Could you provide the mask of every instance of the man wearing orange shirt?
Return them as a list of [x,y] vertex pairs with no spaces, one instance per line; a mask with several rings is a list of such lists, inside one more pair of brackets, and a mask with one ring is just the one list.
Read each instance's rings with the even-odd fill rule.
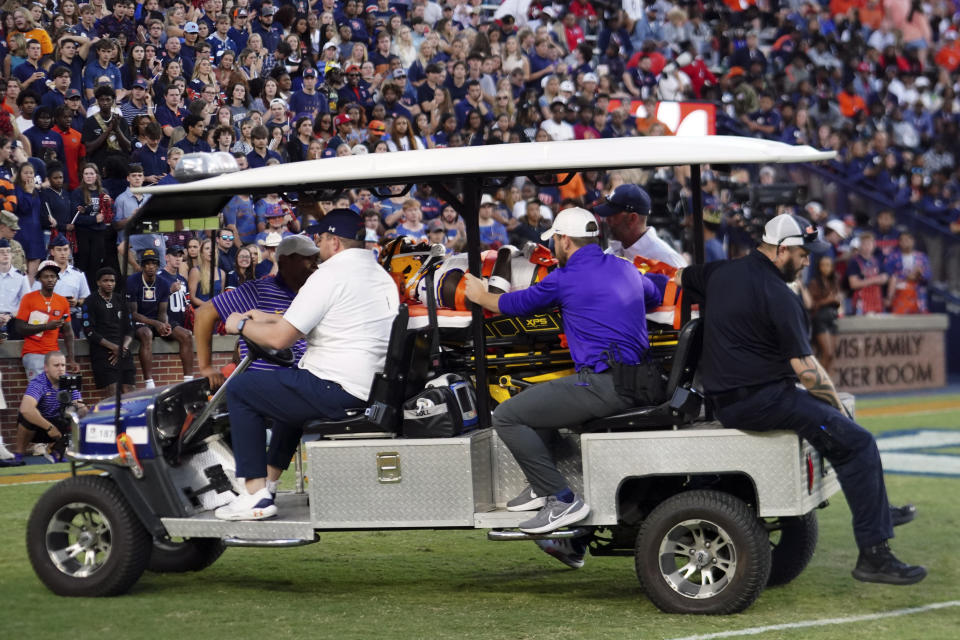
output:
[[866,104],[863,98],[856,93],[853,81],[850,81],[845,84],[843,91],[839,92],[837,97],[840,110],[843,116],[847,118],[852,118],[860,111],[866,111]]
[[29,293],[23,296],[15,320],[15,326],[19,335],[23,336],[22,359],[28,381],[44,370],[44,358],[47,353],[58,351],[58,338],[62,332],[67,356],[67,369],[73,373],[80,372],[74,356],[74,336],[71,325],[69,303],[66,298],[53,292],[59,278],[60,268],[55,262],[48,260],[40,263],[36,276],[41,285],[41,289]]
[[960,43],[957,32],[953,30],[948,30],[943,35],[944,44],[935,55],[935,61],[938,66],[952,73],[960,66]]
[[[86,152],[85,146],[82,142],[82,133],[71,127],[73,111],[68,105],[62,105],[55,110],[55,125],[52,129],[62,137],[65,157],[64,159],[69,189],[74,191],[79,185],[78,171]],[[79,92],[71,88],[67,94],[68,101],[79,97]]]

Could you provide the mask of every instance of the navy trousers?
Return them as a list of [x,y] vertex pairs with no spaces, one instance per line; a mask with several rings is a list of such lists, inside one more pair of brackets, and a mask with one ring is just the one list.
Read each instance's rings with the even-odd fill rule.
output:
[[[287,469],[301,437],[303,424],[308,420],[321,418],[338,419],[346,417],[346,410],[364,407],[366,403],[343,390],[338,383],[321,379],[304,369],[281,369],[272,371],[246,371],[228,382],[227,403],[230,417],[232,445],[237,467],[237,476],[245,478],[265,477],[267,464],[282,469]],[[273,420],[273,431],[269,451],[266,446],[266,418]]]
[[788,382],[779,382],[760,389],[749,397],[718,410],[715,414],[725,427],[749,430],[765,431],[786,429],[794,431],[812,445],[833,466],[852,513],[854,535],[859,548],[864,548],[894,537],[879,451],[872,435],[835,408],[813,397],[806,391]]

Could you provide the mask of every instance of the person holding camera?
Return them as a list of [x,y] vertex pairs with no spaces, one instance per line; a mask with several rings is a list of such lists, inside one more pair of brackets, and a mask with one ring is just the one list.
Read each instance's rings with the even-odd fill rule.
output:
[[51,462],[61,461],[67,438],[67,423],[64,411],[72,405],[81,417],[87,413],[79,388],[80,384],[79,375],[67,377],[67,359],[60,351],[51,351],[44,356],[43,373],[36,376],[28,383],[19,407],[16,442],[14,454],[17,462],[21,461],[31,443],[43,443],[48,445],[43,456]]
[[84,332],[89,343],[91,363],[96,388],[104,391],[104,397],[110,397],[115,394],[117,382],[121,383],[123,392],[131,391],[134,386],[136,372],[129,346],[135,336],[128,309],[123,296],[116,292],[117,272],[109,267],[103,267],[96,274],[97,292],[86,300],[84,319]]

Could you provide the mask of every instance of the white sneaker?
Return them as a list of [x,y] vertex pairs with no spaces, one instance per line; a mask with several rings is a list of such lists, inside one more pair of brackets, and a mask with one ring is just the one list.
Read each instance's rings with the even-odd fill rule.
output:
[[15,458],[14,454],[8,450],[4,444],[0,441],[0,460],[7,460]]
[[150,389],[155,388],[155,381],[152,379],[147,379],[144,384],[146,389]]
[[214,514],[218,519],[229,520],[260,520],[274,517],[277,513],[277,508],[271,495],[266,487],[253,494],[246,493],[237,497],[230,503],[217,509]]

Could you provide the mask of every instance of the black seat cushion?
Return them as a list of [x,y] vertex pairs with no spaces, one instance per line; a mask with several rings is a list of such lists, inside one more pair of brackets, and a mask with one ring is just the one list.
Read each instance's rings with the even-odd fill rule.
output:
[[363,410],[355,410],[354,414],[338,420],[318,419],[307,421],[302,427],[304,435],[318,435],[322,436],[369,433],[393,433],[393,428],[370,421]]
[[699,415],[703,399],[697,391],[684,388],[675,389],[672,398],[658,405],[634,408],[628,411],[592,420],[582,425],[581,432],[586,433],[604,431],[649,430],[679,426],[691,423]]

